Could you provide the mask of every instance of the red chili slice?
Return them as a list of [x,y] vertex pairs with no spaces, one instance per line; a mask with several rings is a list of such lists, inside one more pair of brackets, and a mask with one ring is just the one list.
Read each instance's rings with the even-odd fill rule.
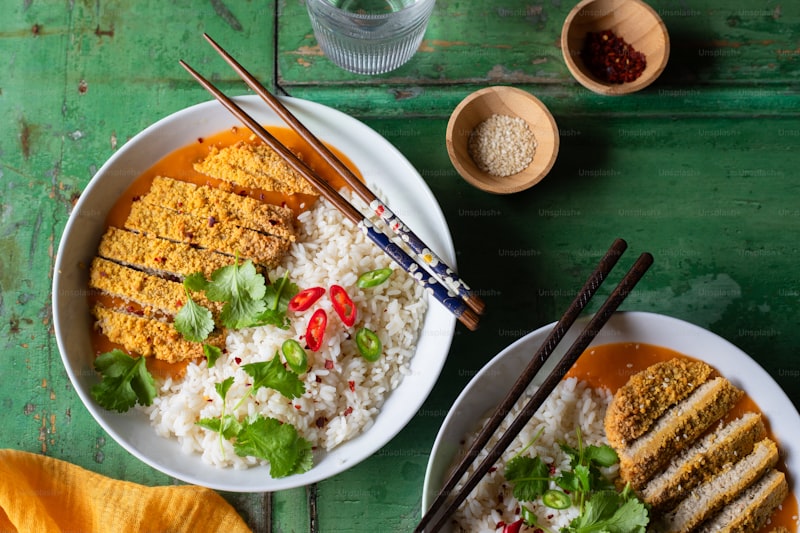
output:
[[327,314],[324,310],[320,308],[313,313],[308,323],[305,335],[305,340],[308,347],[311,351],[317,351],[321,348],[324,335],[327,324]]
[[322,287],[312,287],[301,291],[291,298],[288,304],[288,310],[295,312],[301,312],[306,310],[312,305],[325,293],[325,289]]
[[349,327],[355,323],[357,315],[356,306],[344,288],[338,285],[331,285],[330,290],[329,288],[332,305],[337,314],[345,325]]
[[522,519],[520,519],[510,524],[504,524],[503,533],[518,533],[521,529],[524,522]]

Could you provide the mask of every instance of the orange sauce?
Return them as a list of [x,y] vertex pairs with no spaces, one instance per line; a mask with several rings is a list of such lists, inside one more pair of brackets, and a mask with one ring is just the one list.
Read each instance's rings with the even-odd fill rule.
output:
[[[106,220],[106,227],[122,227],[129,214],[133,201],[147,192],[156,176],[164,176],[200,185],[218,186],[220,181],[200,173],[194,169],[194,164],[206,158],[213,147],[220,149],[240,142],[261,143],[248,128],[237,126],[200,139],[167,155],[139,176],[114,204]],[[305,141],[289,128],[269,126],[268,131],[285,146],[300,157],[314,171],[329,182],[337,191],[347,185]],[[289,207],[297,214],[312,207],[317,197],[303,194],[286,195],[274,192],[238,187],[233,191],[240,195],[246,195],[264,202]],[[148,370],[154,375],[164,377],[182,377],[188,362],[168,363],[149,356],[146,360]],[[107,337],[92,329],[92,344],[96,356],[116,348],[125,351],[122,346],[111,342]],[[117,301],[107,296],[89,294],[90,306],[99,301],[118,307],[130,307],[134,311],[139,308],[135,304]],[[357,168],[346,156],[333,147],[329,148],[359,179],[363,179]]]
[[[676,358],[694,359],[683,354],[663,347],[638,343],[612,343],[589,348],[585,351],[570,370],[565,377],[575,377],[586,382],[594,388],[604,387],[614,393],[627,382],[632,375],[656,363]],[[792,490],[777,511],[773,515],[769,524],[758,533],[765,533],[779,526],[785,527],[790,531],[797,531],[798,519],[798,502]],[[725,418],[734,419],[746,412],[761,412],[758,406],[746,393]],[[779,461],[778,468],[791,478],[784,462]],[[770,429],[768,420],[764,417],[769,437],[778,442]]]

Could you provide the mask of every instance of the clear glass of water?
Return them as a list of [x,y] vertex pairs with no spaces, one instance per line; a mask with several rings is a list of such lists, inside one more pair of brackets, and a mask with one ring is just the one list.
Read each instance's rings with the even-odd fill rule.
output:
[[406,63],[416,52],[422,40],[436,0],[305,0],[316,38],[324,54],[337,65],[351,72],[362,74],[378,74],[391,71]]

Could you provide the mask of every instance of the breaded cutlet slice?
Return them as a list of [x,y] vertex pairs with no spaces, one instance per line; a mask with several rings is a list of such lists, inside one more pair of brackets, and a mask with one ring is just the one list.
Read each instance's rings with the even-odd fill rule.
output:
[[743,392],[723,377],[716,377],[700,386],[685,399],[665,412],[651,428],[648,432],[626,446],[616,449],[620,459],[620,476],[623,482],[629,482],[636,491],[640,490],[652,476],[667,465],[674,455],[686,447],[697,438],[709,427],[724,416],[742,396]]
[[290,195],[296,193],[318,195],[305,179],[290,168],[276,152],[262,143],[250,143],[241,141],[233,145],[220,149],[213,147],[207,157],[202,161],[194,165],[195,170],[208,176],[236,185],[252,189],[258,189],[277,192]]
[[136,267],[158,275],[175,277],[180,279],[192,273],[201,272],[208,278],[215,270],[232,264],[231,257],[213,251],[196,248],[190,245],[128,231],[114,227],[109,227],[101,239],[97,255],[112,261]]
[[250,259],[255,263],[270,267],[277,266],[291,245],[288,240],[264,234],[224,222],[220,222],[212,225],[205,219],[171,211],[165,208],[141,202],[133,202],[130,213],[124,225],[126,229],[161,238],[192,245],[230,255],[229,263],[233,262],[232,258]]
[[[127,301],[134,302],[145,308],[147,316],[152,316],[157,312],[173,315],[179,312],[187,300],[185,290],[182,283],[152,275],[145,272],[98,257],[91,264],[89,286],[111,296]],[[209,302],[201,292],[193,295],[194,300],[199,304],[217,313],[221,310],[221,304],[217,302]]]
[[691,531],[723,507],[735,499],[745,490],[776,465],[779,458],[777,445],[768,437],[756,443],[751,453],[729,466],[712,478],[697,486],[675,507],[661,517],[655,527],[659,533],[683,533]]
[[752,533],[761,529],[767,522],[789,493],[789,487],[784,473],[776,469],[772,469],[714,516],[703,524],[696,532],[701,533]]
[[683,400],[711,377],[714,372],[713,368],[703,362],[675,358],[670,360],[656,363],[630,377],[627,383],[616,392],[607,410],[604,422],[607,437],[612,447],[621,447],[631,442],[648,431],[655,421],[671,407]]
[[128,351],[146,357],[151,357],[171,363],[203,357],[203,344],[207,344],[225,349],[226,336],[224,332],[218,331],[213,332],[203,343],[187,341],[182,336],[171,324],[147,317],[143,317],[95,305],[91,312],[96,319],[95,324],[99,331],[107,337],[110,341],[121,345]]
[[198,185],[166,177],[159,177],[154,179],[150,188],[146,194],[140,197],[139,201],[158,205],[177,212],[185,212],[212,222],[226,222],[292,241],[296,239],[294,228],[294,215],[290,209],[218,189],[214,187]]
[[755,443],[768,436],[760,413],[746,413],[740,417],[724,425],[717,430],[708,432],[673,459],[668,467],[650,480],[639,493],[643,500],[657,510],[665,509],[674,505],[696,486],[712,478],[726,465],[734,462],[752,452]]

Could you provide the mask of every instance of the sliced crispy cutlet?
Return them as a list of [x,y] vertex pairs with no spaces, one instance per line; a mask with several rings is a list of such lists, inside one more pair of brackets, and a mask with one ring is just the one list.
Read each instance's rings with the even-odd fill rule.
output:
[[207,186],[199,186],[191,183],[164,177],[156,177],[147,193],[139,201],[164,207],[177,212],[185,212],[206,219],[211,226],[217,222],[225,222],[275,236],[294,241],[295,237],[293,212],[287,208],[266,203],[246,196],[242,196]]
[[211,226],[206,219],[174,212],[162,207],[140,202],[134,202],[124,228],[156,237],[194,245],[244,259],[250,259],[254,262],[269,267],[277,266],[290,246],[289,241],[224,222],[219,222]]
[[133,266],[153,273],[180,278],[193,273],[201,272],[208,278],[216,270],[232,263],[230,256],[217,253],[213,251],[196,248],[184,243],[179,243],[155,237],[131,232],[111,226],[103,236],[99,246],[98,255],[115,262]]
[[694,488],[678,505],[660,518],[657,528],[661,533],[683,533],[691,531],[723,507],[738,497],[743,491],[776,465],[778,460],[778,446],[771,440],[766,438],[756,443],[752,452],[723,470],[715,476]]
[[606,434],[610,444],[615,447],[621,447],[647,432],[657,419],[670,408],[687,397],[710,377],[714,373],[713,368],[701,361],[691,361],[677,358],[655,364],[632,376],[625,385],[617,391],[606,413],[605,422]]
[[664,413],[648,432],[631,443],[616,450],[620,458],[620,475],[623,482],[629,482],[634,489],[640,490],[651,477],[665,466],[675,454],[690,444],[715,422],[724,416],[737,401],[743,393],[725,378],[717,377],[703,384],[685,399]]
[[766,431],[761,415],[757,413],[745,413],[743,416],[726,424],[716,431],[711,431],[675,457],[667,468],[647,483],[640,493],[641,497],[656,510],[671,508],[694,487],[712,478],[725,466],[751,453],[756,442],[766,437]]
[[[174,362],[203,357],[203,343],[190,342],[184,339],[180,333],[176,331],[173,325],[154,319],[126,313],[96,305],[92,312],[96,319],[96,325],[99,331],[115,343],[122,345],[127,351],[147,357],[152,357],[169,362]],[[222,349],[225,347],[225,332],[213,332],[204,342]]]
[[768,521],[774,512],[782,503],[790,491],[784,473],[773,468],[756,482],[749,487],[711,519],[707,521],[698,529],[698,533],[752,533],[761,529]]
[[[145,272],[98,257],[93,260],[90,270],[90,287],[112,296],[128,301],[135,302],[146,309],[148,315],[153,316],[153,310],[172,315],[176,314],[186,302],[186,295],[182,283],[152,275]],[[201,294],[196,294],[192,297],[199,304],[218,313],[221,309],[220,303],[210,302]]]
[[208,156],[201,162],[194,165],[195,170],[211,177],[236,185],[248,188],[279,192],[285,194],[303,193],[317,195],[315,191],[304,178],[296,173],[285,163],[281,157],[270,148],[260,143],[240,142],[222,149],[213,148]]

